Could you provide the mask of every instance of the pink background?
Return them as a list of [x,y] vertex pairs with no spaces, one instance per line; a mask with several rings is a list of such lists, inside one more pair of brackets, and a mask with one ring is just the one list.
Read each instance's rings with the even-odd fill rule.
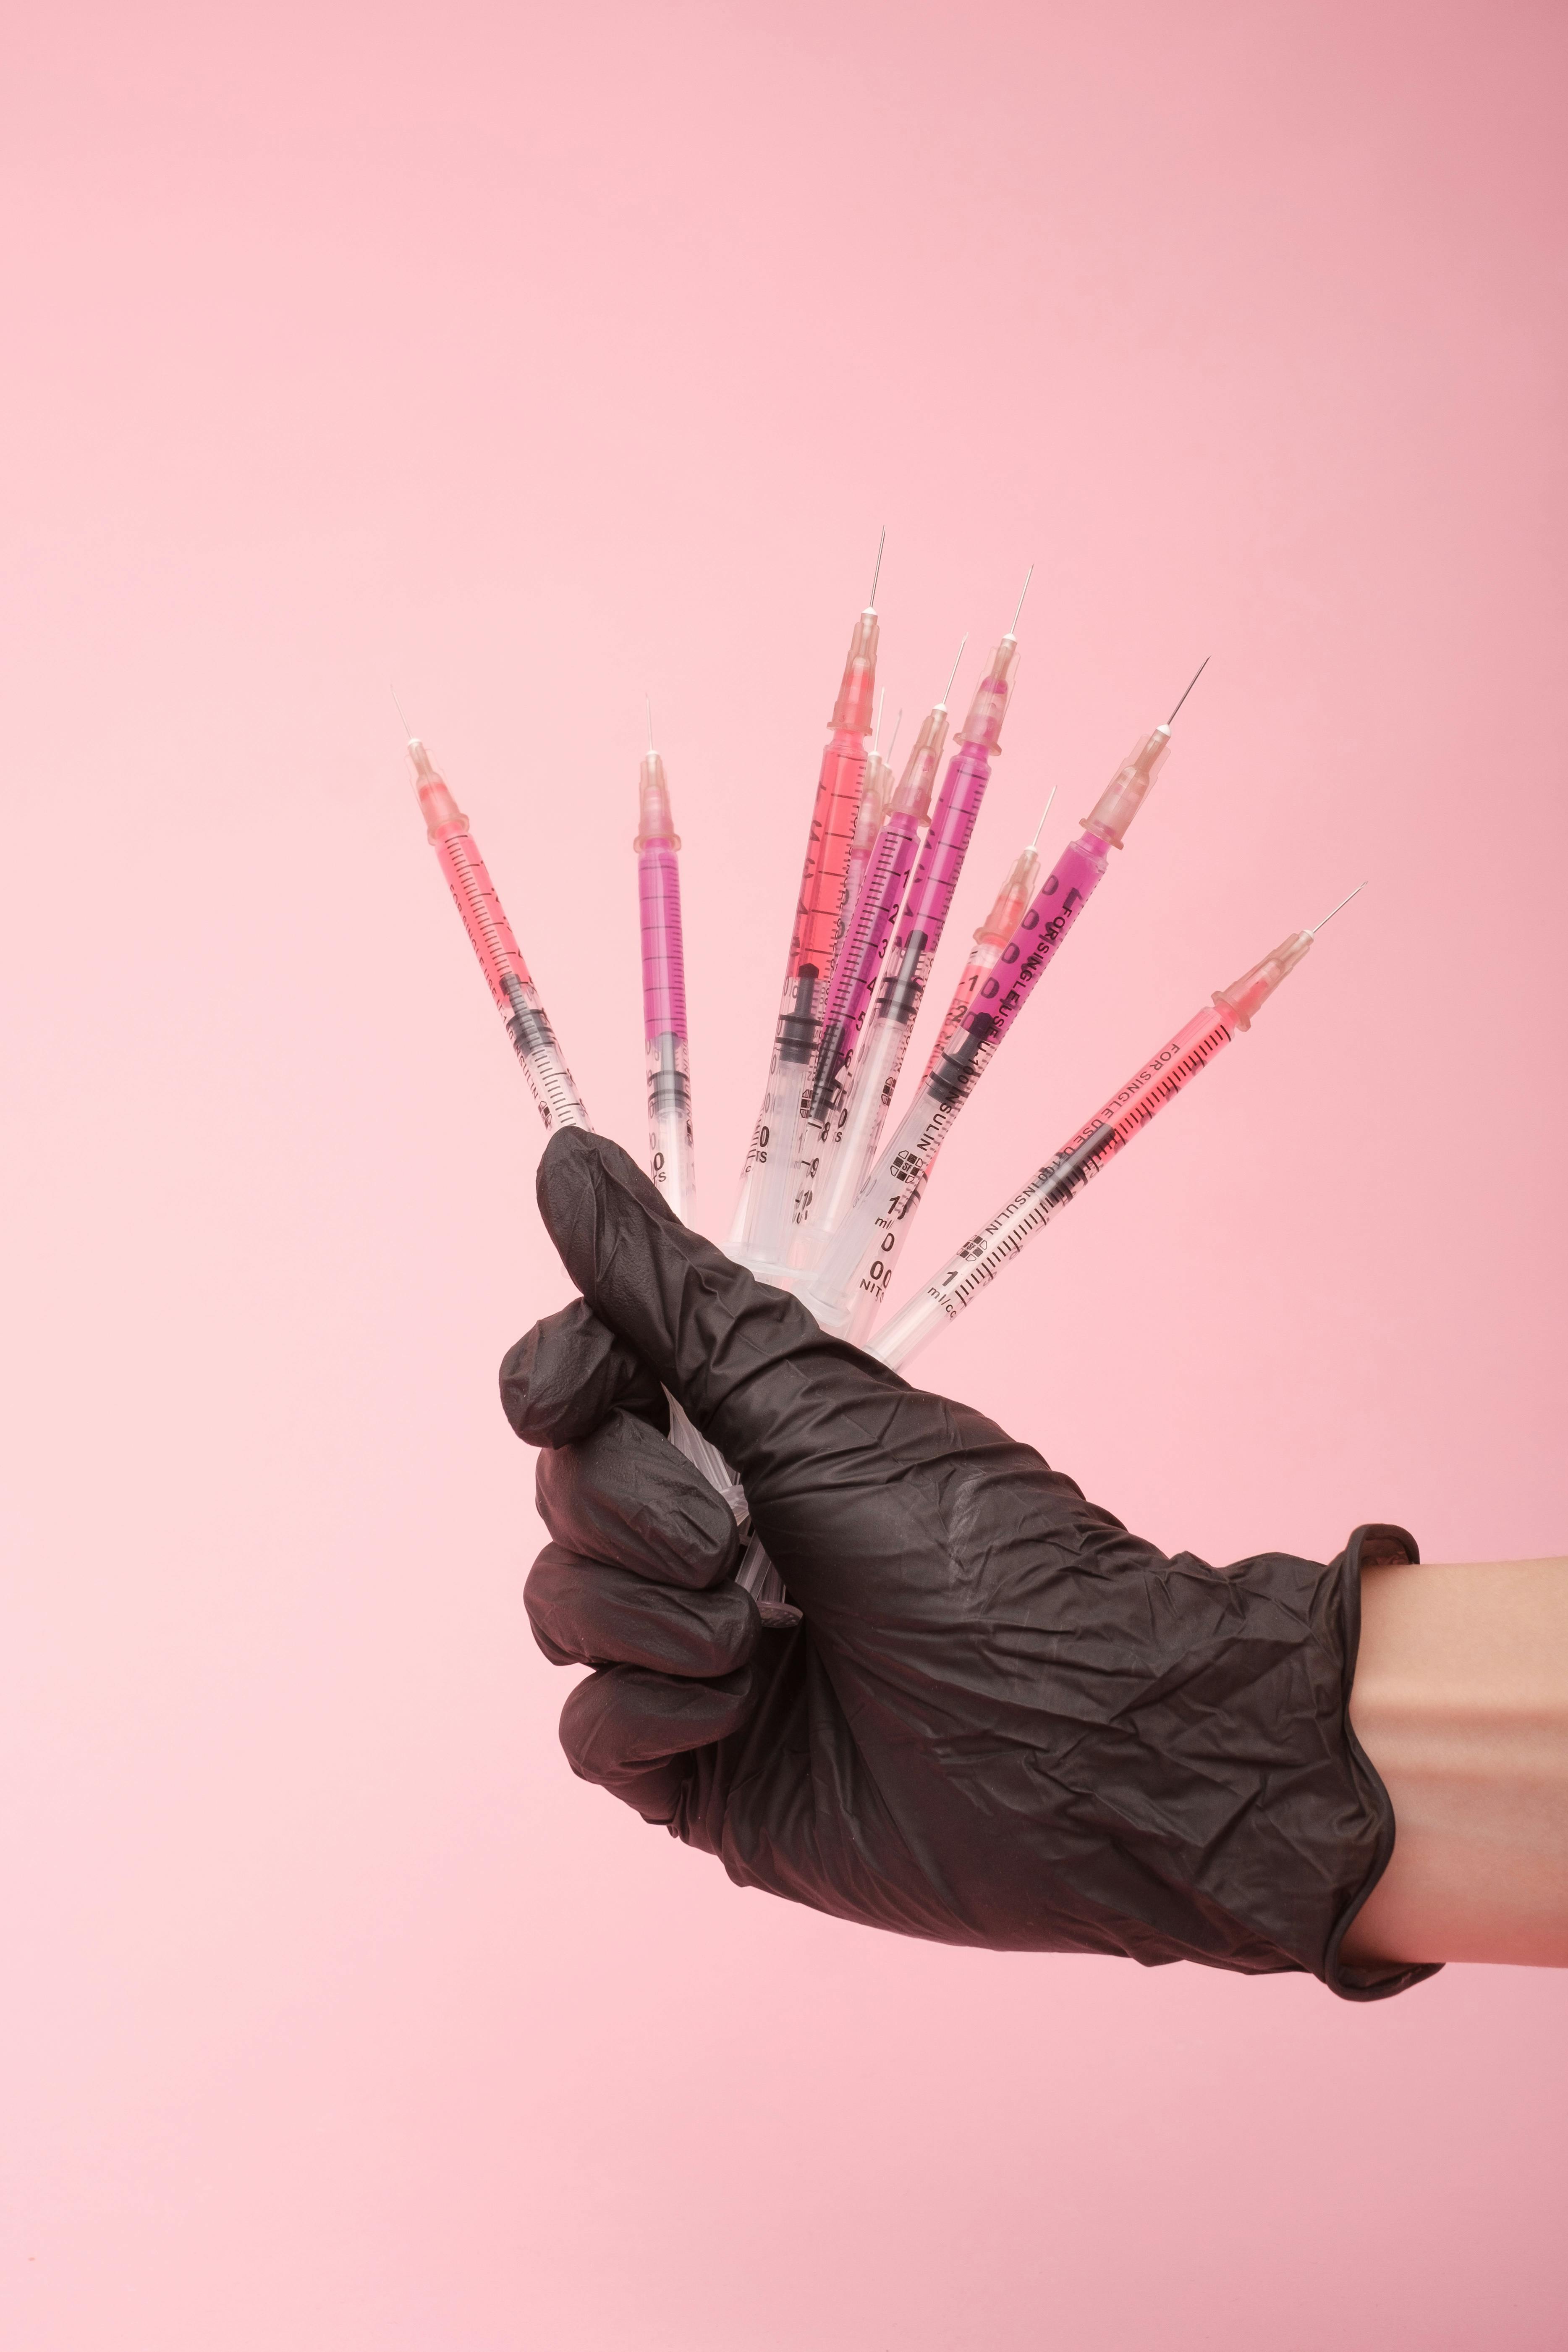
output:
[[419,830],[387,683],[440,755],[476,824],[597,1120],[636,1146],[641,1090],[631,853],[643,691],[652,691],[686,848],[700,1179],[721,1230],[758,1091],[811,782],[846,640],[885,520],[883,677],[909,712],[933,695],[962,630],[983,651],[1036,560],[1016,709],[955,922],[965,935],[1054,781],[1050,848],[1210,651],[1156,798],[943,1163],[907,1265],[912,1281],[1203,1000],[1367,874],[1372,886],[1244,1040],[921,1369],[996,1412],[1152,1538],[1221,1559],[1273,1545],[1326,1556],[1363,1516],[1405,1520],[1435,1559],[1563,1550],[1562,16],[1545,5],[884,5],[304,7],[15,11],[4,144],[7,832],[0,879],[7,1129],[0,2338],[21,2352],[816,2352],[1557,2347],[1564,2337],[1563,1979],[1462,1969],[1385,2008],[1342,2007],[1313,1983],[927,1949],[767,1903],[569,1778],[554,1742],[563,1689],[527,1634],[531,1468],[496,1410],[501,1349],[566,1292],[531,1203],[538,1128]]

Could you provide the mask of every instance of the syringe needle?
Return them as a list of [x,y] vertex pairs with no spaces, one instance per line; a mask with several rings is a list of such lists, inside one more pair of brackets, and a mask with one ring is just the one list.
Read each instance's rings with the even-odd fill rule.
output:
[[1205,668],[1211,656],[1205,656],[1165,723],[1167,728],[1171,725]]
[[901,726],[902,712],[901,706],[896,716],[894,727],[889,739],[889,752],[883,757],[890,763],[899,731]]
[[649,754],[653,753],[655,747],[651,713],[651,696],[645,693],[645,701],[647,709],[647,747]]
[[1035,565],[1031,562],[1008,634],[1009,637],[1016,635],[1017,624],[1032,577]]
[[886,530],[884,526],[881,532],[873,579],[866,610],[875,611],[877,588],[879,578],[879,571],[885,547]]
[[1364,880],[1343,898],[1306,935],[1310,938],[1315,938],[1320,930],[1357,895],[1368,885]]
[[413,731],[408,723],[395,688],[389,688],[391,693],[406,737],[411,743],[415,739]]
[[945,709],[963,652],[967,644],[967,632],[960,645],[943,695],[941,698],[939,707]]
[[1057,787],[1053,785],[1031,843],[1030,847],[1037,848],[1040,835],[1057,793]]

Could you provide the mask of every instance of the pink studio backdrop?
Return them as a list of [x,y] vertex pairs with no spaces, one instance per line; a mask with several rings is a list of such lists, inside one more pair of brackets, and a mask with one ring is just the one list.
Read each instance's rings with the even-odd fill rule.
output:
[[1367,875],[1372,882],[1256,1027],[919,1370],[998,1415],[1145,1533],[1221,1559],[1275,1544],[1325,1557],[1363,1516],[1406,1521],[1435,1559],[1568,1549],[1563,1468],[1562,17],[1543,5],[729,5],[92,9],[14,13],[5,143],[8,845],[0,875],[7,1127],[0,2340],[22,2352],[819,2352],[1559,2347],[1564,2336],[1563,1979],[1461,1969],[1384,2008],[1342,2007],[1313,1983],[929,1949],[768,1903],[567,1775],[553,1732],[564,1689],[525,1627],[532,1476],[494,1397],[503,1347],[567,1293],[531,1206],[539,1128],[420,833],[389,680],[468,806],[597,1121],[636,1146],[642,1102],[631,841],[644,690],[651,691],[685,842],[700,1181],[721,1232],[757,1093],[822,728],[883,522],[883,678],[911,715],[971,631],[963,691],[1036,561],[1018,695],[955,923],[964,938],[1054,782],[1048,850],[1212,652],[1131,845],[944,1160],[906,1269],[912,1282],[1211,992]]

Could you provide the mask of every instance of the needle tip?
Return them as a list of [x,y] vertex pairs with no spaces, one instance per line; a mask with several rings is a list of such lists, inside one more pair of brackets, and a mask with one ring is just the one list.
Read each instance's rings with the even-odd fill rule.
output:
[[1314,939],[1324,927],[1367,886],[1367,877],[1346,896],[1315,926],[1309,932],[1307,937]]
[[1008,633],[1010,636],[1016,635],[1017,625],[1032,578],[1035,566],[1032,562],[1028,570]]
[[1037,848],[1040,835],[1057,793],[1057,787],[1053,785],[1037,828],[1030,845]]
[[416,740],[412,730],[408,723],[394,688],[389,688],[407,740],[411,743]]
[[876,610],[876,595],[886,538],[886,529],[884,525],[881,530],[870,593],[866,609],[870,612]]
[[1205,656],[1175,706],[1164,725],[1169,728],[1207,666],[1211,656]]

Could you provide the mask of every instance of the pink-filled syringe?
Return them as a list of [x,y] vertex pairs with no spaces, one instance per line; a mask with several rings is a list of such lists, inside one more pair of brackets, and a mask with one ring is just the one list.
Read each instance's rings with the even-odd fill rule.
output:
[[696,1187],[679,853],[663,761],[655,746],[648,702],[648,748],[641,764],[638,832],[633,845],[637,851],[647,1098],[649,1172],[674,1214],[684,1223],[691,1223]]
[[767,1083],[742,1174],[740,1196],[728,1244],[729,1253],[768,1278],[778,1279],[785,1268],[793,1199],[793,1178],[803,1097],[820,1038],[824,1002],[840,934],[846,876],[868,757],[879,624],[875,601],[881,555],[880,545],[868,603],[857,622],[830,723],[832,731],[821,762]]
[[1039,888],[993,972],[980,984],[977,1006],[949,1036],[913,1104],[878,1158],[853,1207],[830,1242],[802,1294],[825,1328],[860,1341],[873,1324],[941,1146],[1007,1033],[1107,870],[1169,751],[1172,717],[1137,744]]
[[1016,626],[1033,572],[1031,565],[1009,630],[999,641],[971,705],[948,766],[875,1003],[866,1017],[845,1097],[831,1108],[817,1139],[817,1164],[809,1216],[795,1234],[795,1262],[805,1267],[820,1261],[860,1192],[897,1081],[1000,743],[1017,659]]
[[868,1344],[868,1352],[891,1367],[900,1366],[967,1307],[1068,1202],[1121,1151],[1236,1035],[1246,1033],[1257,1013],[1310,949],[1318,932],[1358,893],[1354,890],[1312,929],[1293,934],[1195,1015],[1145,1064],[980,1231],[971,1237]]
[[409,734],[407,747],[415,772],[415,783],[426,831],[546,1129],[591,1125],[577,1087],[565,1064],[542,1002],[464,815],[419,739]]

